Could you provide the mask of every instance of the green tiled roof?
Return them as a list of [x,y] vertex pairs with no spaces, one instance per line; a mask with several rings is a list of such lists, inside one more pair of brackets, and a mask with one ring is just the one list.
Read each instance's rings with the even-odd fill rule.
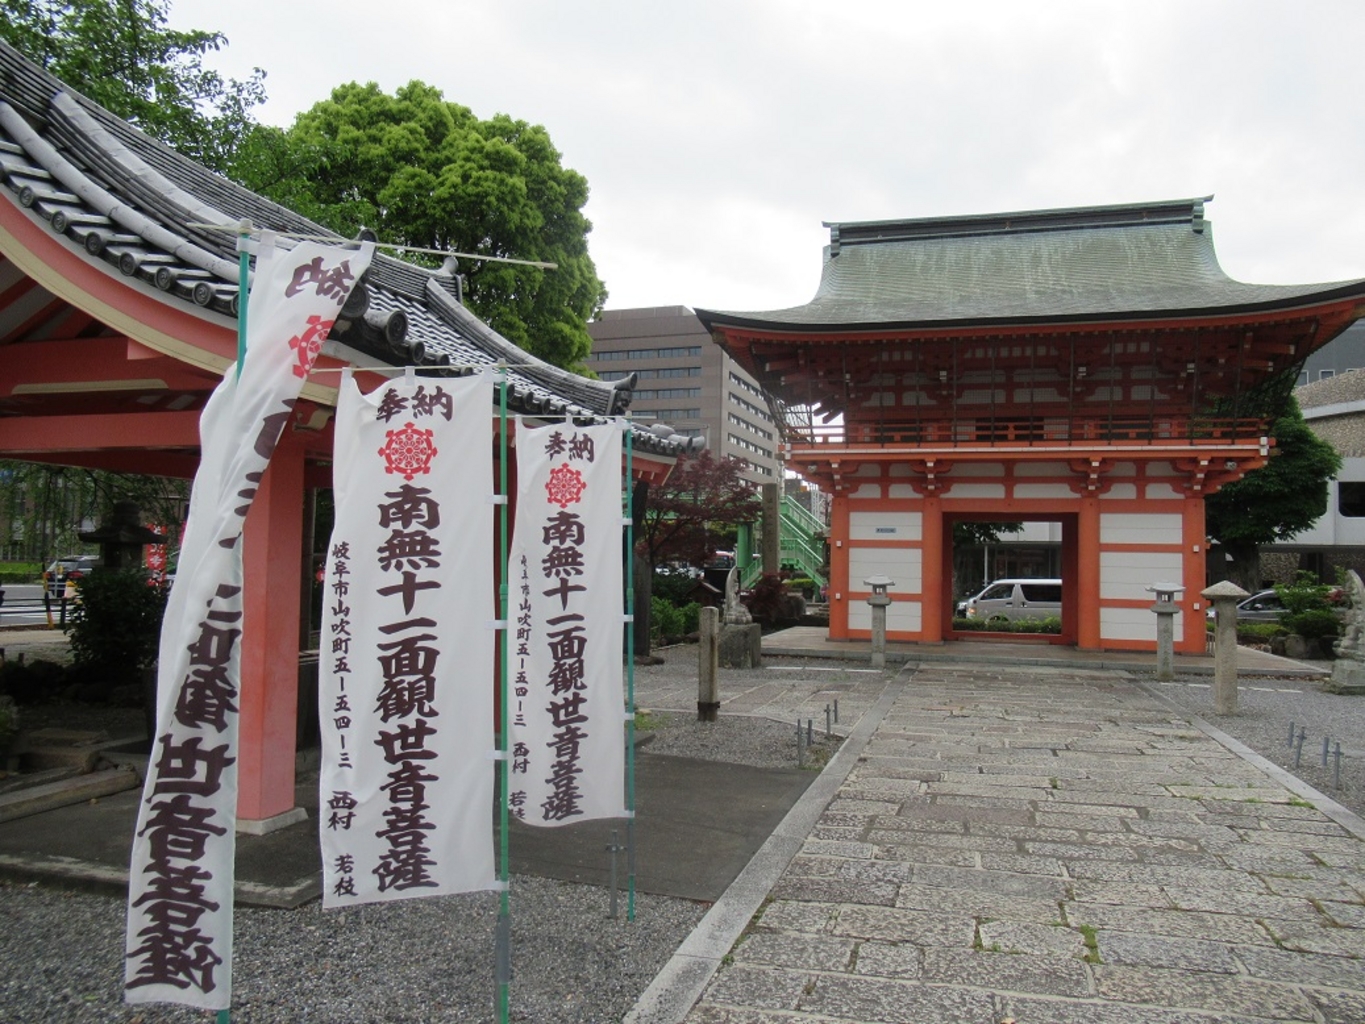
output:
[[706,326],[766,327],[784,331],[864,330],[879,327],[922,327],[1163,318],[1276,309],[1365,294],[1365,279],[1308,285],[1254,285],[1231,280],[1218,266],[1209,222],[1204,219],[1206,197],[1168,202],[931,219],[827,224],[831,234],[818,291],[810,303],[785,309],[753,312],[695,311]]

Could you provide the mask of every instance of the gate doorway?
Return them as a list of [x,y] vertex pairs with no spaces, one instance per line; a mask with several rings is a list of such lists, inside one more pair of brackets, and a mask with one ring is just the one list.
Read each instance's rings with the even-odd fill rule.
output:
[[[1073,513],[987,514],[977,512],[943,513],[943,565],[950,568],[941,582],[942,634],[948,640],[1006,640],[1076,645],[1078,633],[1077,538],[1077,515]],[[997,580],[1061,579],[1060,632],[1019,632],[1017,628],[997,629],[967,628],[958,613],[964,602]],[[999,523],[1022,523],[1024,528],[1016,534],[1001,534],[998,542],[960,544],[954,540],[959,524],[983,525]],[[1020,591],[1017,600],[1026,600],[1028,595]],[[1003,622],[1007,616],[997,616]]]

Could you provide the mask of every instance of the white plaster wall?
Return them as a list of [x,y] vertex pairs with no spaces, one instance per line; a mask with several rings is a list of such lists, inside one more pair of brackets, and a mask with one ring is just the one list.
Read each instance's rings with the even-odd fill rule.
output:
[[[917,633],[922,630],[922,607],[919,601],[894,601],[887,609],[887,631],[899,631]],[[864,600],[856,599],[849,601],[849,628],[856,630],[871,630],[871,608]]]
[[947,493],[950,498],[959,499],[972,498],[995,499],[1003,500],[1007,496],[1004,483],[993,484],[983,483],[954,483]]
[[1016,483],[1014,490],[1015,498],[1069,499],[1076,498],[1075,494],[1068,485],[1061,483],[1040,483],[1036,484]]
[[[1109,608],[1101,608],[1100,621],[1101,639],[1106,640],[1143,640],[1156,644],[1157,615],[1144,608]],[[1182,636],[1183,626],[1181,621],[1183,613],[1177,611],[1173,628],[1175,637]]]
[[967,463],[954,466],[951,475],[952,479],[980,477],[1001,478],[1005,475],[1004,465],[997,463]]
[[1100,595],[1102,599],[1123,599],[1138,600],[1155,598],[1146,588],[1156,582],[1182,583],[1183,579],[1183,557],[1179,552],[1102,551],[1100,555]]
[[1101,500],[1109,500],[1132,499],[1137,498],[1137,486],[1133,483],[1116,483],[1111,486],[1109,490],[1101,495]]
[[881,470],[879,465],[875,463],[864,463],[859,465],[854,476],[868,478],[879,478],[881,475]]
[[921,539],[922,517],[920,512],[893,512],[851,511],[849,518],[849,535],[851,540],[879,540],[916,541]]
[[896,483],[898,484],[890,484],[887,489],[887,497],[893,499],[912,499],[921,497],[912,485],[908,484]]
[[850,548],[849,553],[849,588],[855,590],[867,589],[863,581],[872,576],[880,574],[890,578],[895,582],[889,589],[891,593],[920,593],[922,582],[922,553],[920,549],[894,548]]
[[1183,517],[1178,514],[1154,513],[1150,514],[1102,513],[1100,519],[1100,539],[1102,544],[1178,544],[1182,543]]
[[859,486],[857,490],[851,493],[850,497],[855,499],[860,498],[880,498],[882,492],[880,484],[868,483],[864,483]]
[[1014,472],[1015,478],[1036,477],[1042,476],[1049,477],[1064,477],[1071,473],[1066,463],[1052,463],[1042,462],[1038,463],[1022,462],[1015,466]]
[[1151,499],[1181,499],[1186,496],[1174,486],[1164,482],[1149,482],[1146,491],[1146,498]]

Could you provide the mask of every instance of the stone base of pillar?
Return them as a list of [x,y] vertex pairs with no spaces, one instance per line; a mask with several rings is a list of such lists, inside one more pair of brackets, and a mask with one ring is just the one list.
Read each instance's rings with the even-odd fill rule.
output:
[[260,836],[266,835],[300,822],[306,821],[308,816],[306,810],[301,807],[294,807],[287,811],[264,819],[237,819],[236,829],[238,833]]
[[1338,694],[1365,695],[1365,663],[1344,659],[1334,662],[1332,677],[1321,682],[1321,689],[1326,692]]
[[706,702],[698,701],[697,706],[698,721],[709,722],[713,722],[717,721],[720,707],[720,702]]
[[742,625],[726,625],[720,627],[718,659],[721,667],[743,669],[762,668],[761,637],[761,628],[760,624]]

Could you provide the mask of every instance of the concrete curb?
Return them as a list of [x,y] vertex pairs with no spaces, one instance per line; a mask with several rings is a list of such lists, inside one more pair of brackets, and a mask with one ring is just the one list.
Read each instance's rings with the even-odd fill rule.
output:
[[688,1014],[737,940],[840,789],[906,683],[898,677],[889,683],[876,703],[853,728],[845,742],[743,870],[685,940],[623,1019],[623,1024],[677,1024]]
[[1314,807],[1359,839],[1365,840],[1365,819],[1261,755],[1199,716],[1182,708],[1158,690],[1145,682],[1136,681],[1139,687],[1174,712],[1187,719],[1197,728],[1236,755],[1254,766],[1299,797],[1312,803]]

